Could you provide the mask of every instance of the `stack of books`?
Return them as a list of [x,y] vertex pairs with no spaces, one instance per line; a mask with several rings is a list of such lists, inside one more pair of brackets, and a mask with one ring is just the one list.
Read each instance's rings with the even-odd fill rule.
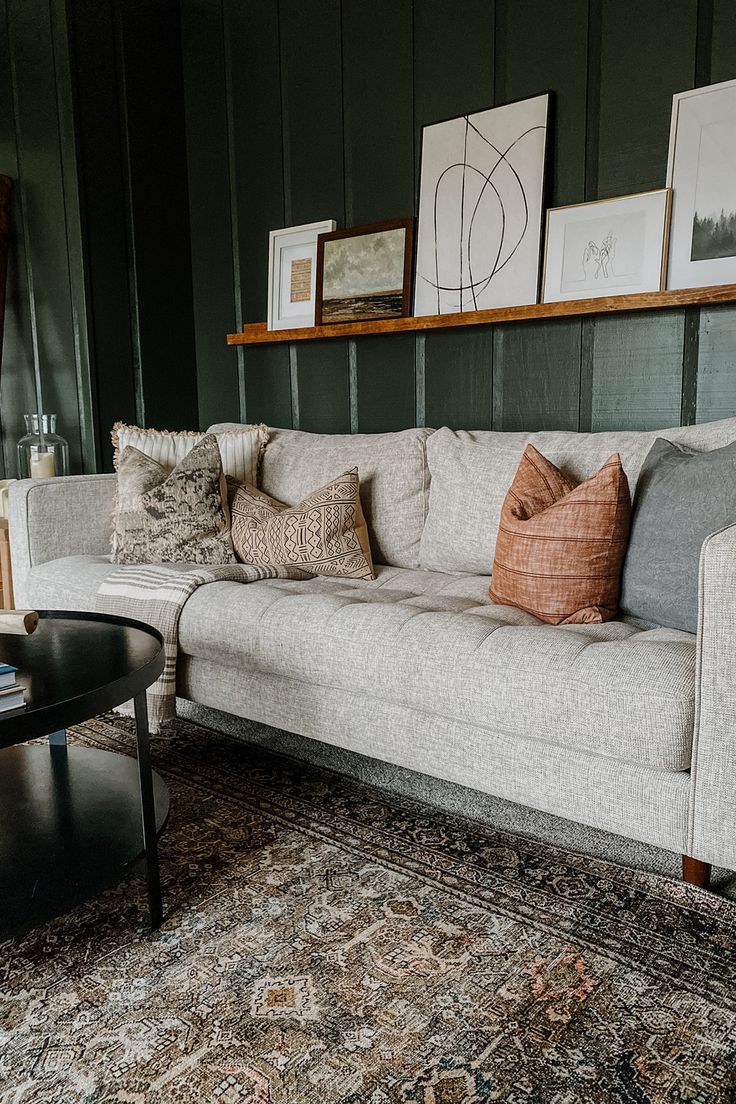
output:
[[16,682],[17,668],[0,662],[0,718],[9,714],[19,712],[25,708],[24,688]]

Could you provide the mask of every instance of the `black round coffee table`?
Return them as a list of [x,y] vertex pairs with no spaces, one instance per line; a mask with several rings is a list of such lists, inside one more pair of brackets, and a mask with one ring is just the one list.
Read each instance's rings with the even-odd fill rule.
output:
[[[53,915],[105,885],[113,884],[134,861],[145,855],[149,910],[152,928],[160,926],[162,915],[157,838],[168,816],[168,792],[162,780],[151,770],[146,690],[162,673],[165,659],[162,635],[145,624],[107,615],[42,610],[37,630],[29,636],[0,635],[0,661],[18,668],[17,681],[25,687],[27,708],[0,720],[0,931],[12,931]],[[137,762],[126,755],[66,745],[66,727],[86,721],[133,698],[135,704]],[[48,746],[19,746],[39,736],[49,736]]]

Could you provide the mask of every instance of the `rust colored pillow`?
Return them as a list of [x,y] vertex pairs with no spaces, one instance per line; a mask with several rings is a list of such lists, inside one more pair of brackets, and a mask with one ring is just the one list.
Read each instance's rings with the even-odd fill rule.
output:
[[611,621],[617,614],[622,565],[626,550],[631,514],[631,502],[628,483],[618,452],[609,458],[596,474],[579,484],[569,479],[533,446],[528,444],[502,508],[489,595],[494,603],[515,606],[552,625]]

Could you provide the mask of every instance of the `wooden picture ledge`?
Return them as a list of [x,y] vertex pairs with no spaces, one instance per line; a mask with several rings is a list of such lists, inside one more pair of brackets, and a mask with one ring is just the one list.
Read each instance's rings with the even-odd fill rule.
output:
[[629,312],[736,303],[736,284],[708,287],[540,304],[460,313],[389,319],[356,323],[342,323],[288,330],[268,330],[265,323],[247,323],[241,332],[227,335],[228,345],[254,345],[352,337],[390,333],[417,332],[431,330],[560,318],[568,318]]

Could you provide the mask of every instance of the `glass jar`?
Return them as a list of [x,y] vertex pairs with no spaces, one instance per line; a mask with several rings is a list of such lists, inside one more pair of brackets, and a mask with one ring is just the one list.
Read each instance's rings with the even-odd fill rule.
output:
[[56,415],[37,414],[25,414],[26,435],[19,440],[17,448],[18,454],[18,478],[44,478],[67,475],[69,467],[69,447],[67,441],[56,433]]

